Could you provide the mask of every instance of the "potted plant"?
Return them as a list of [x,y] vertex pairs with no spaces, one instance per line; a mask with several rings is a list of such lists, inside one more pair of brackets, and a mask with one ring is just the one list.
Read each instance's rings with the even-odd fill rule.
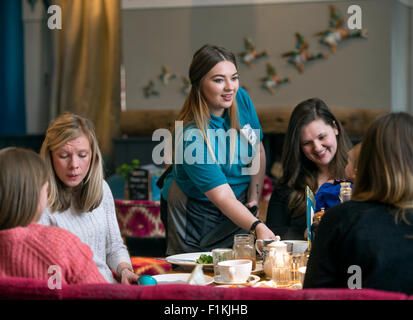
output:
[[140,167],[140,163],[139,159],[133,159],[130,164],[125,163],[120,166],[116,169],[116,173],[120,175],[125,181],[124,195],[125,199],[129,199],[129,189],[128,182],[129,172],[132,170],[137,169]]

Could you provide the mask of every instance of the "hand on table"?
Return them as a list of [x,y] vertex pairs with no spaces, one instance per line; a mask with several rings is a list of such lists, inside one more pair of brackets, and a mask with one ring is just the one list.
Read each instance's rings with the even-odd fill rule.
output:
[[139,277],[133,272],[132,272],[128,269],[124,269],[121,274],[121,283],[124,284],[130,284],[137,283],[137,281]]

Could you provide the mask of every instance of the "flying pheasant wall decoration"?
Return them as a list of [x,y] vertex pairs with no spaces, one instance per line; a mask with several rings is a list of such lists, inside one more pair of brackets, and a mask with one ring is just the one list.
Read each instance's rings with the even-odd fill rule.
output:
[[304,72],[304,64],[308,62],[313,60],[322,59],[327,57],[327,52],[321,52],[316,54],[312,54],[308,52],[308,46],[309,48],[308,42],[304,39],[302,35],[298,33],[295,34],[297,43],[295,49],[291,51],[287,52],[282,55],[284,57],[289,57],[289,63],[295,65],[299,72]]
[[327,30],[320,32],[315,35],[321,36],[320,42],[329,46],[332,53],[336,52],[338,45],[341,41],[353,38],[367,38],[367,29],[363,29],[354,31],[350,31],[343,28],[344,20],[339,10],[332,5],[330,5],[330,14],[329,27]]
[[253,67],[253,63],[258,59],[262,57],[268,56],[269,52],[267,49],[259,53],[256,50],[251,38],[245,36],[244,40],[245,50],[239,54],[242,61],[248,65],[248,67],[252,68]]

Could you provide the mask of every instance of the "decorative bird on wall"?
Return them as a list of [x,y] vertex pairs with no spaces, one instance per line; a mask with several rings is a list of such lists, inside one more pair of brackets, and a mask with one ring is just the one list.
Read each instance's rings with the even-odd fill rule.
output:
[[336,52],[338,44],[343,40],[353,38],[367,38],[367,30],[365,29],[354,31],[352,32],[343,28],[344,20],[340,12],[334,5],[330,5],[330,14],[329,27],[327,30],[320,32],[315,35],[321,36],[320,42],[329,46],[332,53]]
[[147,85],[143,88],[145,97],[148,98],[151,96],[156,95],[154,96],[159,96],[159,92],[155,90],[155,85],[153,81],[151,80],[150,80]]
[[289,82],[289,78],[286,77],[282,79],[278,76],[277,75],[275,67],[269,63],[267,63],[267,68],[266,66],[267,74],[267,75],[261,79],[263,88],[267,90],[272,94],[276,93],[275,92],[275,88],[281,85],[281,84]]
[[317,54],[310,54],[307,50],[309,46],[307,41],[303,37],[301,34],[297,33],[295,35],[297,40],[296,49],[289,52],[283,54],[282,57],[290,57],[289,63],[295,65],[299,72],[304,72],[304,64],[310,61],[318,59],[327,58],[327,52],[321,52]]
[[188,78],[184,76],[181,77],[183,84],[182,91],[185,96],[190,92],[191,88],[191,83],[189,79],[190,78]]
[[168,85],[170,80],[174,79],[176,76],[175,74],[171,73],[168,67],[164,65],[162,67],[162,72],[160,76],[159,77],[161,81],[164,85]]
[[256,50],[251,38],[245,36],[244,41],[245,51],[241,52],[239,56],[240,56],[241,60],[248,65],[248,67],[252,68],[253,66],[253,62],[262,57],[267,56],[268,56],[269,53],[267,49],[259,53]]

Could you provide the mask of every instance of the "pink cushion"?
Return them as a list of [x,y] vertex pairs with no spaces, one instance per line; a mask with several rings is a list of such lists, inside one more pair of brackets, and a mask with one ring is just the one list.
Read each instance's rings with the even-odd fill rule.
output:
[[115,204],[118,222],[122,236],[133,237],[165,237],[165,230],[162,222],[160,218],[160,201],[134,200],[125,200],[115,199]]

